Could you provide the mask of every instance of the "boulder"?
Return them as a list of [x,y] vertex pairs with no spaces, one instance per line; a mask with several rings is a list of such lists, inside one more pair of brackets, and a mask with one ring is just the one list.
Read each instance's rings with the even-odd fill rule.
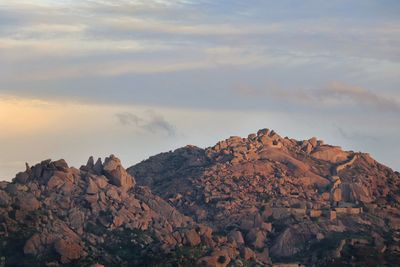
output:
[[312,138],[308,140],[309,144],[311,144],[315,149],[316,145],[317,147],[318,141],[316,137],[312,137]]
[[112,200],[117,201],[115,202],[120,202],[121,200],[120,194],[119,194],[118,190],[114,187],[110,186],[106,192],[106,195]]
[[113,184],[120,187],[125,191],[129,191],[128,190],[135,186],[135,181],[133,177],[127,173],[127,172],[122,166],[120,160],[113,155],[109,156],[111,157],[106,158],[104,163],[103,170],[105,174],[112,184]]
[[47,184],[48,189],[51,190],[60,188],[65,182],[63,179],[57,176],[52,176],[49,180]]
[[72,209],[74,210],[70,211],[69,215],[68,219],[69,218],[71,228],[78,230],[78,231],[83,228],[84,222],[84,214],[83,212],[76,209]]
[[308,229],[296,229],[289,227],[282,232],[274,241],[270,251],[273,256],[280,257],[290,257],[301,251],[305,245],[306,241],[309,236]]
[[204,238],[211,239],[212,237],[212,235],[213,231],[211,227],[201,224],[199,224],[198,229],[199,232],[201,236],[206,237]]
[[314,151],[311,155],[315,158],[321,160],[327,161],[332,163],[336,163],[341,162],[347,160],[349,153],[344,151],[339,147],[327,146],[326,144],[325,146],[321,146],[314,150]]
[[269,255],[269,253],[268,248],[264,248],[262,252],[258,253],[256,253],[256,256],[258,260],[262,262],[266,265],[270,264],[271,262]]
[[7,207],[9,204],[11,199],[9,195],[4,191],[0,190],[0,207]]
[[53,165],[59,170],[64,171],[68,169],[69,167],[65,160],[63,159],[59,159],[61,160],[55,161],[54,160]]
[[201,240],[199,234],[194,230],[196,229],[192,229],[185,232],[185,237],[188,245],[189,244],[191,246],[196,246],[201,243]]
[[236,230],[237,231],[233,231],[229,234],[228,239],[229,241],[233,242],[233,241],[237,243],[239,245],[244,244],[244,240],[243,236],[241,232]]
[[322,211],[320,210],[315,209],[311,209],[309,213],[310,217],[315,218],[317,218],[321,216],[322,215]]
[[199,260],[197,266],[208,267],[227,267],[231,260],[229,254],[226,250],[221,250],[216,252],[215,252],[210,256],[204,257]]
[[105,176],[101,175],[102,176],[97,176],[93,177],[93,178],[96,183],[98,187],[98,188],[103,189],[105,189],[108,184],[108,182]]
[[272,230],[272,223],[267,223],[263,222],[261,226],[261,229],[266,230],[264,231],[271,232]]
[[263,129],[261,129],[257,131],[257,136],[262,136],[266,135],[268,136],[271,132],[269,129],[265,128]]
[[67,241],[63,239],[60,239],[55,242],[54,247],[56,251],[61,257],[61,263],[66,264],[64,263],[68,263],[73,260],[77,260],[77,259],[81,258],[83,251],[83,247],[80,245],[74,242]]
[[332,195],[332,200],[335,202],[340,202],[342,199],[342,192],[340,188],[337,188],[333,190]]
[[254,251],[247,247],[244,247],[240,249],[240,254],[243,259],[248,260],[254,259],[256,257],[256,253]]
[[89,178],[88,187],[87,185],[86,193],[89,194],[93,195],[98,193],[98,188],[96,184],[93,180]]
[[40,203],[32,193],[25,193],[27,194],[22,194],[17,197],[17,206],[22,210],[30,212],[34,211],[40,208]]
[[251,229],[247,235],[246,236],[246,241],[254,247],[254,248],[259,249],[264,247],[265,246],[266,234],[264,231],[257,229]]
[[253,133],[248,135],[248,139],[251,141],[255,141],[257,137],[257,135]]
[[16,182],[23,184],[25,184],[28,180],[30,176],[29,175],[27,172],[19,172],[16,176],[15,178]]
[[42,243],[39,234],[34,234],[32,237],[27,240],[23,248],[24,254],[38,255],[40,251],[40,250],[44,249],[42,247]]

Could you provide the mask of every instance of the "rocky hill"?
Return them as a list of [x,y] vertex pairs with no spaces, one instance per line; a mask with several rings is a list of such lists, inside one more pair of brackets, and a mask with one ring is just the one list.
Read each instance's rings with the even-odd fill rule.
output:
[[211,227],[196,223],[193,219],[182,214],[147,188],[135,185],[135,179],[128,174],[116,157],[110,155],[103,164],[100,159],[95,163],[91,157],[87,164],[79,169],[69,167],[64,160],[54,161],[46,160],[32,167],[27,166],[26,171],[17,174],[13,182],[0,182],[0,244],[1,266],[101,266],[100,264],[107,266],[186,266],[195,264],[200,257],[213,252],[215,260],[227,261],[237,250],[221,243],[213,236]]
[[90,158],[87,164],[78,169],[68,166],[64,160],[44,161],[17,174],[13,182],[0,182],[0,266],[271,266],[381,266],[395,266],[400,260],[400,174],[378,163],[367,154],[343,150],[339,147],[327,145],[315,138],[304,141],[283,138],[274,132],[264,129],[245,138],[232,137],[206,149],[190,146],[154,156],[125,170],[118,159],[112,155],[103,161]]
[[390,266],[400,260],[400,207],[400,175],[375,161],[368,154],[344,151],[339,147],[324,144],[321,140],[314,138],[305,141],[283,138],[273,131],[264,129],[255,134],[250,134],[247,138],[235,137],[219,142],[213,147],[205,149],[189,146],[167,153],[159,154],[128,169],[128,172],[135,176],[138,184],[149,186],[154,192],[186,215],[198,222],[213,227],[214,231],[226,236],[238,249],[245,260],[268,263],[282,262],[324,266],[340,266],[355,264],[375,266],[380,265]]

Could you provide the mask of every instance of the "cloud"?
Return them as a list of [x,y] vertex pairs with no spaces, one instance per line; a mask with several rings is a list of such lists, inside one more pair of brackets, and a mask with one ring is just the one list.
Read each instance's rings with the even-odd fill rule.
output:
[[377,89],[372,90],[361,87],[338,82],[331,82],[319,89],[311,88],[312,89],[300,88],[286,88],[273,83],[266,83],[262,86],[254,86],[247,84],[241,84],[234,86],[232,90],[245,101],[253,101],[254,104],[258,99],[263,99],[278,103],[285,109],[289,107],[302,111],[309,112],[315,110],[330,112],[355,112],[362,111],[380,113],[400,113],[400,109],[399,94],[385,95],[383,89],[380,94]]
[[160,115],[153,114],[151,119],[144,125],[144,128],[153,133],[157,133],[160,131],[162,131],[168,134],[168,136],[175,136],[176,134],[175,127],[167,121]]
[[121,124],[125,126],[128,125],[133,125],[138,126],[143,120],[141,119],[137,116],[133,114],[128,112],[123,112],[125,113],[118,113],[114,115],[118,118],[118,119]]
[[[44,97],[69,95],[78,100],[85,100],[88,94],[93,102],[98,98],[107,100],[116,99],[123,103],[132,98],[137,104],[157,103],[169,105],[209,107],[263,109],[280,106],[280,100],[296,107],[312,104],[319,108],[339,107],[356,103],[356,109],[360,106],[377,110],[374,100],[355,101],[360,95],[328,91],[323,94],[313,92],[328,82],[337,79],[380,89],[382,93],[395,92],[399,74],[399,37],[400,29],[398,21],[371,10],[362,18],[343,13],[344,3],[321,4],[317,1],[294,8],[288,6],[288,2],[250,4],[239,1],[196,1],[126,0],[109,1],[103,0],[62,1],[46,0],[28,0],[20,1],[4,0],[0,6],[0,90],[23,95],[26,90],[36,95],[45,91]],[[261,87],[269,78],[286,90]],[[236,90],[247,98],[227,94],[236,84],[244,84]],[[392,104],[385,111],[398,109]],[[255,91],[245,83],[256,86]],[[351,5],[368,8],[358,3]],[[111,94],[110,88],[116,88]]]
[[345,100],[343,101],[349,100],[358,105],[374,109],[379,111],[390,112],[400,112],[400,103],[393,99],[380,95],[361,87],[354,86],[348,85],[342,83],[334,82],[329,87],[324,90],[315,92],[316,96],[324,100],[334,98],[340,101]]
[[245,35],[260,35],[274,33],[281,31],[282,25],[265,25],[253,24],[241,25],[221,23],[208,24],[191,22],[174,21],[174,22],[151,19],[143,19],[128,17],[119,17],[117,18],[112,18],[103,20],[103,25],[112,29],[134,31],[143,31],[147,33],[179,34],[183,35],[214,36]]
[[[75,42],[70,40],[30,40],[25,41],[0,38],[0,47],[4,52],[3,60],[11,66],[15,66],[18,71],[10,67],[5,68],[0,76],[3,80],[15,82],[28,81],[75,79],[92,76],[101,77],[109,77],[133,74],[151,74],[181,72],[192,70],[213,70],[223,67],[229,68],[233,67],[254,69],[264,67],[287,67],[302,66],[309,63],[306,55],[298,55],[288,56],[258,45],[246,46],[237,45],[236,47],[223,45],[216,45],[210,49],[207,45],[197,45],[193,47],[180,47],[172,44],[158,45],[143,41],[79,41]],[[51,60],[43,61],[43,56]],[[16,66],[18,62],[26,64]],[[24,72],[23,77],[20,73]]]
[[150,133],[157,134],[161,133],[167,135],[171,137],[176,135],[176,128],[162,116],[158,114],[153,111],[148,111],[145,118],[142,118],[136,115],[129,112],[116,113],[115,115],[121,125],[126,126],[132,126]]
[[[330,68],[342,69],[349,65],[366,70],[374,77],[379,71],[387,75],[391,71],[396,77],[400,29],[397,22],[383,19],[372,23],[354,18],[343,19],[340,14],[333,14],[322,21],[319,15],[300,18],[288,16],[285,12],[293,13],[292,9],[283,4],[263,4],[251,5],[234,1],[229,4],[206,1],[163,1],[159,0],[139,1],[122,0],[116,1],[95,0],[69,1],[33,0],[17,1],[5,0],[0,6],[0,60],[5,70],[0,69],[0,79],[4,81],[19,82],[76,79],[88,76],[105,77],[154,73],[181,72],[188,70],[203,70],[224,67],[258,68],[267,66],[282,67],[288,72],[295,66],[307,66],[318,65]],[[320,9],[324,10],[327,6],[315,3],[296,8],[296,12],[308,14],[308,9],[312,6],[314,11]],[[380,65],[364,61],[365,58],[376,58],[381,61],[381,71],[370,67]],[[263,14],[275,14],[272,19]],[[383,59],[394,62],[391,66]]]
[[337,127],[337,130],[340,136],[344,138],[349,140],[360,141],[377,141],[380,140],[376,137],[368,135],[358,132],[349,132],[340,127]]

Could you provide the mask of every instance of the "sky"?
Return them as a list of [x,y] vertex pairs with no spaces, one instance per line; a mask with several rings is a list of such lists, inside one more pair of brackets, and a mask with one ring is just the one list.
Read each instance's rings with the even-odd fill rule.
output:
[[152,155],[189,144],[206,147],[232,135],[246,136],[262,128],[275,129],[280,135],[303,140],[315,136],[330,144],[341,146],[345,149],[370,153],[375,159],[396,170],[400,170],[400,3],[396,0],[310,0],[250,1],[184,0],[0,0],[0,180],[9,180],[25,168],[25,161],[32,165],[49,158],[55,160],[63,158],[76,167],[86,163],[88,156],[104,157],[114,153],[128,167]]

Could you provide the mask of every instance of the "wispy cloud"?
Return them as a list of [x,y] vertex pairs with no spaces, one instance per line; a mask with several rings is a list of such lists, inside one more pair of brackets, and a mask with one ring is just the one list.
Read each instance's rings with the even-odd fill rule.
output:
[[373,112],[394,113],[400,113],[400,102],[396,99],[399,99],[400,95],[393,95],[393,93],[391,98],[383,93],[375,93],[380,91],[376,89],[372,91],[363,87],[351,85],[339,82],[332,82],[319,89],[306,89],[302,88],[292,89],[282,88],[275,84],[267,84],[262,87],[253,86],[245,84],[241,84],[233,88],[234,92],[242,97],[249,99],[257,99],[264,98],[282,103],[288,103],[294,106],[308,111],[316,109],[329,110],[340,110],[344,108],[355,110],[359,109],[368,110]]
[[148,111],[145,117],[140,117],[135,114],[128,112],[116,113],[115,115],[121,125],[125,126],[134,127],[147,132],[155,134],[165,134],[171,137],[176,135],[176,128],[161,115],[158,114],[153,111]]
[[262,35],[279,32],[281,31],[282,25],[275,24],[267,25],[254,24],[242,25],[236,25],[224,23],[217,23],[211,24],[201,23],[188,23],[182,24],[182,22],[176,21],[172,22],[153,19],[144,19],[128,17],[121,17],[117,18],[111,18],[103,21],[103,25],[119,30],[142,31],[149,33],[178,34],[186,35],[211,36],[247,35]]
[[349,140],[361,142],[364,141],[376,141],[380,140],[378,138],[364,133],[356,132],[350,132],[340,127],[337,127],[337,131],[341,137],[342,137]]
[[344,101],[349,100],[357,105],[366,107],[381,111],[388,112],[400,112],[400,103],[383,95],[378,94],[361,87],[354,86],[348,85],[342,83],[334,82],[329,87],[324,90],[318,91],[315,92],[315,95],[325,101],[330,100],[334,98],[340,101]]
[[128,112],[123,112],[125,113],[118,113],[114,115],[118,118],[118,119],[121,124],[125,126],[131,125],[138,126],[143,120],[136,115]]

